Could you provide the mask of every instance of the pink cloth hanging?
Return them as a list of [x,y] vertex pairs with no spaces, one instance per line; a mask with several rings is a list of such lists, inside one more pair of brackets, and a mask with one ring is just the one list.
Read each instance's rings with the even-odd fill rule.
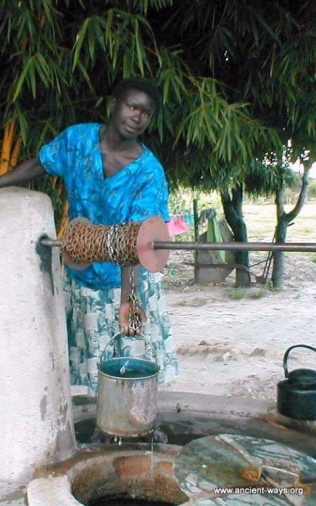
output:
[[190,228],[190,227],[186,222],[183,217],[179,215],[180,216],[171,216],[170,220],[167,224],[168,230],[170,235],[178,235],[187,232]]

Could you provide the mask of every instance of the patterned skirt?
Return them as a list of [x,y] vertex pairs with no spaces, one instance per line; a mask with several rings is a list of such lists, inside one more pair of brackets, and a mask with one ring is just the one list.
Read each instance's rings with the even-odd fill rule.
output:
[[140,305],[146,313],[147,321],[143,335],[132,337],[119,335],[119,325],[118,321],[120,301],[120,289],[96,290],[80,286],[66,277],[64,286],[65,294],[71,381],[71,385],[83,385],[87,387],[87,394],[94,397],[97,393],[98,385],[98,365],[100,361],[115,356],[141,357],[148,359],[150,355],[159,365],[159,383],[167,383],[178,377],[178,364],[174,347],[169,318],[166,308],[164,292],[162,286],[162,274],[142,272],[137,294]]

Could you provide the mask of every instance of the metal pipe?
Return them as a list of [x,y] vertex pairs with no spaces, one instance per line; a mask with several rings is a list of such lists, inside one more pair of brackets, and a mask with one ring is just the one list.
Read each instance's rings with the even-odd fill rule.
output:
[[[276,243],[254,242],[250,242],[242,243],[244,242],[220,243],[210,242],[206,243],[194,242],[183,242],[153,241],[151,244],[151,249],[156,250],[162,249],[163,250],[210,250],[217,251],[221,250],[230,251],[278,251],[301,252],[316,252],[316,243]],[[49,247],[60,247],[64,246],[64,240],[55,240],[47,238],[44,238],[40,240],[41,245]]]
[[40,242],[42,246],[53,247],[62,247],[64,244],[62,240],[55,240],[47,238],[42,238],[40,241]]
[[212,242],[206,243],[174,242],[160,241],[154,241],[150,244],[154,250],[162,249],[173,250],[212,250],[219,251],[217,250],[234,251],[279,251],[302,252],[316,252],[316,243],[278,243],[250,242],[245,243],[241,242],[225,243],[214,243]]

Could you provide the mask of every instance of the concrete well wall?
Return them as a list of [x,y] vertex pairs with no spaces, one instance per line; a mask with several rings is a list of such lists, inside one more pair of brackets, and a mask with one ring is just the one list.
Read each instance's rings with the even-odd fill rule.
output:
[[0,189],[0,408],[0,481],[27,482],[37,467],[44,464],[63,460],[71,456],[75,449],[75,442],[71,404],[66,324],[61,280],[60,249],[41,246],[39,238],[44,235],[52,239],[56,237],[53,211],[50,198],[42,193],[15,187]]

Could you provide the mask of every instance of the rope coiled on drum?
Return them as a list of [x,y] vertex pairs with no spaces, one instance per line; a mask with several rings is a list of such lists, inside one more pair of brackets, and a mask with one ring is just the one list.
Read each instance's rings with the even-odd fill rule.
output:
[[93,225],[88,220],[78,219],[74,219],[69,223],[64,240],[64,249],[73,261],[87,263],[109,261],[121,266],[128,265],[135,265],[139,262],[136,245],[137,238],[141,223],[133,222],[109,226],[103,225]]

